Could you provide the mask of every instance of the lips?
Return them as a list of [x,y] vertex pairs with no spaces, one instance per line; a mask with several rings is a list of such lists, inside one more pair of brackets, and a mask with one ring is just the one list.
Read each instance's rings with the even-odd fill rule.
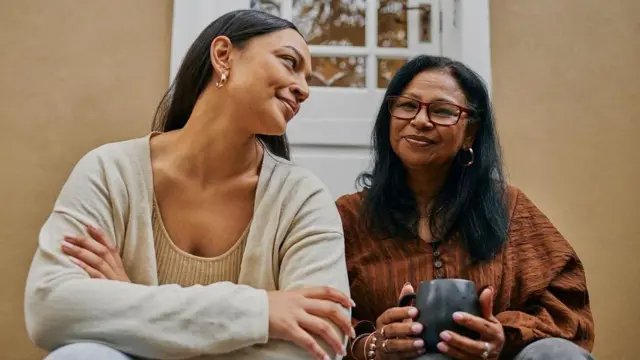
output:
[[417,147],[425,147],[434,144],[435,142],[427,137],[415,135],[410,135],[402,137],[411,145]]
[[299,107],[298,103],[289,99],[288,99],[280,97],[277,98],[281,101],[284,106],[286,114],[285,116],[287,121],[291,120],[297,113],[299,111]]

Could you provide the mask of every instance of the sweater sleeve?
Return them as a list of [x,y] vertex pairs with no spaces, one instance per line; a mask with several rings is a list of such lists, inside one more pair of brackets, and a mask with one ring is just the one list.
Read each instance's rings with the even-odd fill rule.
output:
[[[339,214],[328,190],[316,179],[311,183],[316,183],[315,190],[298,206],[280,251],[279,289],[283,291],[312,286],[329,286],[336,289],[350,297],[350,293],[345,259],[343,231]],[[319,337],[314,337],[332,359],[340,359],[333,349]],[[338,327],[334,325],[334,329],[340,334],[344,335],[344,344],[346,345],[348,335],[344,334]],[[345,316],[350,316],[350,310],[344,309]],[[309,357],[302,351],[300,358]],[[297,190],[298,194],[305,192]]]
[[[111,181],[116,174],[105,171],[105,156],[94,150],[81,159],[74,169],[63,187],[51,214],[40,231],[38,246],[28,276],[25,295],[25,308],[26,326],[30,337],[38,347],[50,350],[66,344],[87,341],[102,343],[132,355],[157,359],[178,359],[207,354],[218,354],[266,342],[268,338],[268,301],[265,291],[226,282],[185,288],[175,285],[154,286],[88,278],[86,273],[71,262],[68,256],[61,252],[60,246],[64,235],[86,234],[85,227],[90,224],[104,228],[121,251],[123,234],[116,237],[112,202],[122,201],[117,197],[136,199],[136,194],[110,194],[110,186],[120,180]],[[119,170],[113,165],[109,171]]]
[[515,278],[511,284],[513,291],[510,307],[496,315],[505,329],[506,340],[502,358],[510,359],[530,343],[543,338],[555,337],[569,340],[591,352],[594,341],[594,325],[589,303],[589,299],[584,268],[576,253],[565,238],[561,235],[544,214],[523,194],[518,192],[510,229],[510,248],[508,252],[509,260],[515,271]]

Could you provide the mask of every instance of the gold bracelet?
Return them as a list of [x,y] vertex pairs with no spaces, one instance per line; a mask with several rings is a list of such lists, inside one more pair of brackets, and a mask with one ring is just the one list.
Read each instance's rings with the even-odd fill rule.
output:
[[[367,360],[374,360],[376,357],[376,347],[375,342],[378,340],[374,337],[375,333],[370,333],[372,334],[369,334],[365,341],[364,348],[363,353],[364,351],[364,359]],[[367,349],[367,345],[372,336],[373,338],[373,342],[374,343],[370,344],[369,349]]]

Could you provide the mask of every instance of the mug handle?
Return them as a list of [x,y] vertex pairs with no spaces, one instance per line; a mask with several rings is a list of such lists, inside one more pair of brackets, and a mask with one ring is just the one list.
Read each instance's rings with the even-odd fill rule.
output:
[[411,301],[416,299],[416,293],[408,293],[410,294],[406,294],[400,298],[399,303],[399,307],[404,307],[409,306],[409,305]]

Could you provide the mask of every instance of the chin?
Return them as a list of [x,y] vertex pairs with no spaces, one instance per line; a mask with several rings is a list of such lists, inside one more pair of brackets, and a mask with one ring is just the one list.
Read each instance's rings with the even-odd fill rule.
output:
[[430,158],[426,156],[413,153],[408,154],[400,154],[399,157],[401,161],[406,168],[412,169],[428,167],[432,162]]
[[285,134],[287,126],[287,122],[282,118],[273,118],[263,123],[263,127],[260,132],[261,134],[273,136],[280,136]]

